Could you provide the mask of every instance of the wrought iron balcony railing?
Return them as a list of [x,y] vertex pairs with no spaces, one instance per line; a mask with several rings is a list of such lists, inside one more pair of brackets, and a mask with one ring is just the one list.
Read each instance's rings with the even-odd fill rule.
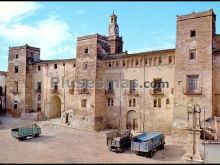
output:
[[187,88],[183,88],[183,93],[186,95],[202,95],[202,87],[198,87],[194,89]]
[[105,94],[109,94],[113,95],[114,93],[113,89],[106,89],[105,92]]
[[130,90],[132,89],[127,89],[129,90],[125,90],[125,94],[127,95],[131,95],[135,96],[139,95],[138,90],[136,89]]
[[150,94],[153,95],[164,95],[164,90],[162,88],[158,88],[156,89],[150,89]]

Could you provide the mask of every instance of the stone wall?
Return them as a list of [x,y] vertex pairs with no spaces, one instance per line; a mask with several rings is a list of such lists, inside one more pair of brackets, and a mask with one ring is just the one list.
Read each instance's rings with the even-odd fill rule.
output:
[[[198,13],[193,13],[188,15],[182,16],[177,16],[177,21],[176,44],[176,52],[175,56],[176,60],[175,65],[174,90],[174,102],[179,104],[178,106],[174,106],[174,112],[173,129],[186,127],[187,115],[187,108],[184,106],[188,106],[191,104],[199,104],[203,110],[204,106],[206,106],[206,118],[212,117],[212,107],[213,103],[212,88],[213,83],[212,66],[212,54],[213,32],[215,29],[213,22],[215,19],[214,13],[211,9],[210,11]],[[201,90],[201,94],[197,93],[196,95],[188,94],[185,93],[187,75],[199,75],[199,87]],[[189,56],[190,50],[196,50],[196,58],[193,60],[189,60]],[[190,30],[196,30],[196,37],[190,37]],[[203,116],[203,112],[201,115]]]

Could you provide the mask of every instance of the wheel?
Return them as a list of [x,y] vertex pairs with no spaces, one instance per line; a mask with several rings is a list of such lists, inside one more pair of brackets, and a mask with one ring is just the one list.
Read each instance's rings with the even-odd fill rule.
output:
[[20,137],[17,139],[21,141],[25,140],[25,137]]
[[152,158],[153,156],[153,151],[149,151],[147,155],[147,157]]
[[35,135],[35,137],[39,137],[39,133]]

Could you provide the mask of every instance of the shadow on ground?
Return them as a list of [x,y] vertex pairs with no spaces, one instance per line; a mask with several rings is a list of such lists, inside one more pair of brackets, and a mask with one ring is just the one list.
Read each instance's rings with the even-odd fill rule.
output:
[[33,137],[29,137],[25,140],[20,142],[50,142],[56,139],[56,137],[52,136],[44,135],[40,135],[40,136],[35,138]]

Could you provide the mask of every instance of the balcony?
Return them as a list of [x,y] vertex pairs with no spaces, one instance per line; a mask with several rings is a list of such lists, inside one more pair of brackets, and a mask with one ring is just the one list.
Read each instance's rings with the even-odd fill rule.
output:
[[35,93],[41,93],[41,89],[35,89]]
[[150,89],[150,94],[153,95],[164,95],[164,90],[161,88],[157,89]]
[[50,92],[52,94],[60,94],[60,93],[59,89],[51,89]]
[[113,95],[114,93],[113,89],[106,89],[105,92],[106,95]]
[[74,94],[74,88],[70,88],[69,91],[70,94]]
[[129,89],[127,90],[125,90],[125,94],[128,95],[134,96],[138,96],[139,94],[137,89],[132,89],[134,90]]
[[199,87],[195,89],[183,88],[183,93],[186,95],[202,95],[202,87]]
[[78,94],[89,94],[89,92],[88,88],[81,88],[83,89],[78,89]]

